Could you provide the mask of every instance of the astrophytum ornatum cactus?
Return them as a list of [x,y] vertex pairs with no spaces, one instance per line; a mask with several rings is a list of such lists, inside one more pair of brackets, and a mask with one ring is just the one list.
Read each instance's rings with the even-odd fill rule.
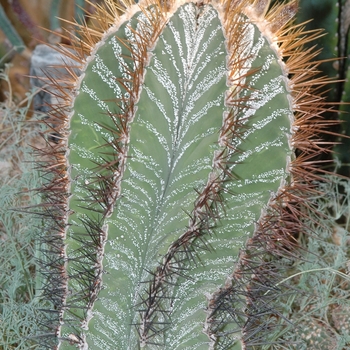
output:
[[[315,158],[323,149],[321,134],[328,124],[320,117],[326,103],[315,93],[314,86],[324,85],[328,79],[317,78],[317,64],[312,62],[313,50],[303,51],[302,45],[316,37],[319,32],[303,33],[302,27],[289,25],[298,7],[295,1],[269,9],[270,0],[155,1],[118,5],[109,0],[92,15],[93,27],[82,27],[74,42],[75,53],[68,49],[65,54],[76,60],[82,75],[76,76],[72,67],[67,67],[68,77],[56,81],[55,88],[61,90],[60,104],[53,106],[50,121],[59,137],[58,143],[48,145],[51,159],[45,166],[51,177],[44,189],[44,213],[47,220],[41,251],[43,297],[53,304],[47,322],[51,331],[41,334],[40,340],[51,334],[61,349],[217,349],[240,349],[256,343],[259,310],[252,316],[253,302],[251,280],[259,280],[263,272],[249,263],[248,249],[258,237],[267,242],[266,250],[287,250],[295,232],[303,230],[303,208],[317,176]],[[45,340],[45,347],[55,347],[55,341]],[[268,298],[272,293],[264,292],[259,296]]]

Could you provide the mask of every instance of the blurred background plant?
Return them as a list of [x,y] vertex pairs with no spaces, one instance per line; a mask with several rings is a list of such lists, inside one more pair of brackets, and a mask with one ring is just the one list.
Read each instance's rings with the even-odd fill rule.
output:
[[28,117],[32,98],[32,94],[29,91],[19,104],[15,103],[11,95],[12,88],[9,77],[9,70],[7,66],[5,71],[0,72],[2,83],[7,85],[9,92],[5,94],[6,100],[0,103],[0,252],[0,345],[0,349],[31,349],[32,343],[25,338],[35,331],[38,308],[35,296],[35,241],[38,223],[36,218],[27,213],[15,211],[13,209],[35,204],[40,199],[28,195],[27,190],[38,186],[40,181],[38,174],[33,168],[32,151],[28,144],[38,145],[38,132],[34,125],[26,121]]
[[[11,63],[11,68],[9,74],[12,86],[12,92],[13,96],[17,101],[21,100],[29,89],[30,85],[28,77],[30,66],[30,58],[33,50],[38,43],[45,43],[54,44],[61,40],[55,34],[56,32],[60,33],[66,29],[70,29],[73,27],[66,21],[73,20],[80,22],[84,20],[84,10],[90,10],[91,6],[84,0],[0,0],[0,68],[4,68],[5,63]],[[0,93],[0,99],[5,100],[4,92],[7,88],[6,84],[1,86]],[[93,0],[92,3],[103,3],[103,0]]]
[[[83,0],[0,0],[0,217],[0,349],[26,349],[37,348],[33,337],[36,333],[39,306],[35,293],[36,276],[35,271],[35,249],[37,233],[36,227],[40,225],[40,220],[29,213],[18,211],[13,208],[29,207],[39,203],[40,198],[30,195],[26,191],[40,186],[41,179],[34,166],[32,146],[36,147],[40,142],[40,131],[33,121],[43,117],[33,110],[31,103],[34,95],[28,78],[31,54],[38,42],[56,43],[60,40],[54,33],[69,28],[69,23],[63,20],[84,20],[83,8],[89,10],[89,4]],[[290,342],[297,342],[297,349],[350,349],[350,332],[348,320],[350,311],[350,182],[346,177],[350,177],[350,139],[344,138],[334,149],[334,163],[328,168],[330,182],[320,182],[320,187],[327,195],[314,198],[315,207],[324,214],[322,222],[315,222],[314,231],[310,236],[300,238],[301,249],[305,249],[304,261],[297,261],[291,266],[286,266],[285,279],[290,285],[291,292],[288,297],[284,296],[280,302],[283,313],[277,317],[290,319],[290,327],[283,326],[272,333],[270,341],[283,342],[278,345],[258,345],[255,349],[290,349]],[[325,35],[314,43],[322,50],[317,59],[324,60],[332,59],[321,64],[322,74],[340,79],[326,92],[329,102],[350,102],[350,39],[349,35],[350,17],[350,0],[300,0],[299,23],[315,18],[306,25],[308,29],[325,28]],[[333,131],[350,136],[349,105],[342,103],[339,113],[334,112],[331,118],[343,120],[341,126]],[[341,141],[335,137],[329,141]],[[50,33],[41,28],[50,28]],[[346,176],[341,178],[336,173]]]
[[[293,265],[286,269],[286,278],[291,289],[295,288],[297,292],[293,291],[286,297],[282,297],[280,301],[281,307],[284,311],[282,315],[292,322],[286,327],[276,328],[271,338],[277,341],[284,341],[286,345],[279,345],[275,347],[264,346],[260,349],[297,349],[345,350],[350,348],[350,326],[349,322],[350,308],[350,216],[350,181],[335,175],[325,176],[326,182],[319,184],[322,194],[312,199],[318,211],[323,214],[321,221],[317,217],[312,223],[312,231],[308,237],[300,237],[300,247],[305,250],[302,261],[295,261]],[[309,215],[312,219],[314,211],[310,209]],[[296,344],[292,347],[287,345],[291,343]]]

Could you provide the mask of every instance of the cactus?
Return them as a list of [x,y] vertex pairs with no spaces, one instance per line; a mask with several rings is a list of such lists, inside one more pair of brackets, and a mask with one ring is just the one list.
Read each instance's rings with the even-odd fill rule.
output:
[[48,181],[43,189],[42,213],[46,219],[42,237],[40,266],[44,277],[38,286],[47,305],[47,329],[39,336],[45,348],[91,349],[241,349],[257,346],[267,339],[271,323],[263,324],[266,316],[278,314],[273,303],[279,274],[272,267],[293,256],[299,235],[308,231],[304,208],[310,209],[309,195],[317,191],[314,184],[322,170],[316,156],[325,151],[322,136],[333,122],[324,120],[321,114],[329,108],[314,87],[326,85],[329,79],[319,77],[313,50],[303,50],[303,45],[320,36],[317,31],[305,35],[301,26],[289,24],[298,9],[295,1],[269,8],[269,0],[223,0],[219,2],[153,1],[115,5],[113,1],[106,1],[108,10],[96,5],[95,19],[101,28],[89,28],[82,26],[75,45],[76,54],[60,48],[65,54],[77,61],[82,74],[79,78],[72,68],[67,66],[68,77],[57,79],[54,86],[61,91],[58,105],[53,105],[48,125],[61,137],[58,143],[49,145],[41,164]]
[[314,18],[316,20],[310,21],[306,24],[306,30],[312,30],[316,27],[324,29],[324,35],[316,40],[316,44],[323,49],[317,56],[317,60],[323,60],[319,67],[320,71],[327,76],[338,77],[331,85],[327,86],[327,101],[340,104],[339,113],[329,113],[327,117],[341,120],[341,125],[333,130],[347,136],[337,139],[338,143],[335,145],[333,156],[337,165],[337,171],[342,175],[349,177],[350,173],[349,163],[350,165],[349,150],[350,144],[349,107],[349,47],[348,43],[349,21],[349,2],[344,0],[325,0],[321,2],[317,2],[308,0],[299,0],[300,11],[298,11],[297,20],[300,23]]

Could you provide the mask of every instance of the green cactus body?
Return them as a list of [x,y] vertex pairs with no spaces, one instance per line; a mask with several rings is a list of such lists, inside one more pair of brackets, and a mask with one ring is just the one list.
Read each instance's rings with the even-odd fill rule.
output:
[[335,90],[338,93],[335,99],[330,92],[329,99],[333,101],[340,101],[339,118],[342,122],[341,127],[341,134],[348,136],[342,138],[340,143],[334,147],[334,154],[339,165],[339,172],[343,175],[349,177],[350,171],[349,143],[350,128],[348,120],[348,107],[350,100],[350,86],[349,79],[350,75],[349,62],[349,44],[350,40],[348,34],[350,24],[349,19],[350,3],[346,1],[342,1],[336,6],[341,14],[337,16],[341,19],[336,21],[337,26],[333,25],[339,34],[336,37],[336,43],[339,49],[339,56],[345,58],[338,61],[336,66],[337,68],[337,76],[340,79]]
[[[82,66],[82,75],[72,88],[75,92],[64,127],[66,138],[62,143],[68,149],[62,165],[69,170],[64,176],[66,199],[62,229],[61,275],[59,312],[60,326],[56,329],[60,349],[138,349],[212,349],[216,348],[243,349],[247,345],[245,331],[244,298],[233,307],[236,316],[218,324],[215,303],[220,292],[232,284],[232,275],[236,273],[240,252],[266,218],[269,208],[286,199],[299,175],[300,163],[294,164],[294,143],[299,140],[294,136],[294,114],[300,111],[293,89],[295,85],[302,85],[303,78],[290,82],[287,75],[294,74],[292,65],[286,67],[280,46],[293,57],[273,35],[284,29],[295,11],[295,2],[278,8],[265,17],[269,1],[214,3],[183,2],[170,4],[143,4],[142,11],[134,4],[102,37]],[[298,36],[290,32],[290,40]]]
[[[338,21],[340,17],[340,6],[339,5],[340,1],[328,0],[318,2],[307,0],[301,0],[299,4],[302,10],[298,12],[297,19],[298,23],[304,23],[305,21],[309,21],[306,26],[308,30],[316,30],[321,23],[325,33],[317,38],[317,44],[323,49],[319,54],[319,60],[326,60],[321,65],[322,70],[330,77],[334,77],[337,76],[338,72],[334,61],[328,58],[342,57],[344,54],[338,44],[339,26]],[[336,98],[337,90],[336,86],[334,86],[330,96],[333,101]],[[310,21],[310,15],[318,21]]]

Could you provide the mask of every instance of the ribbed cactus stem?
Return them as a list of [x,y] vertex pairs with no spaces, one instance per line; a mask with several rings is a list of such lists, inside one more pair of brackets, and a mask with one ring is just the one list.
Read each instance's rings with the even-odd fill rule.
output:
[[[63,202],[52,206],[53,219],[60,224],[55,234],[62,239],[51,251],[61,256],[50,267],[61,276],[47,281],[60,291],[54,303],[59,323],[56,329],[59,349],[193,349],[216,348],[243,349],[254,341],[256,319],[247,311],[258,288],[251,281],[258,281],[262,274],[248,254],[259,236],[273,246],[275,240],[290,244],[286,229],[291,223],[302,230],[301,218],[290,213],[299,212],[312,188],[316,163],[309,160],[322,149],[312,127],[325,107],[321,97],[313,95],[312,84],[326,84],[326,79],[315,78],[317,64],[308,62],[313,53],[303,53],[300,45],[308,41],[300,28],[288,25],[297,8],[295,1],[269,9],[270,0],[230,1],[216,2],[177,1],[163,2],[153,1],[115,6],[112,1],[106,1],[111,14],[97,6],[96,19],[105,18],[109,28],[102,26],[99,36],[96,29],[82,28],[80,47],[81,77],[71,76],[71,98],[64,89],[66,103],[52,113],[52,121],[62,119],[57,131],[63,136],[52,155],[55,162],[53,186],[47,191],[49,199],[59,194]],[[117,15],[124,5],[125,14]]]

